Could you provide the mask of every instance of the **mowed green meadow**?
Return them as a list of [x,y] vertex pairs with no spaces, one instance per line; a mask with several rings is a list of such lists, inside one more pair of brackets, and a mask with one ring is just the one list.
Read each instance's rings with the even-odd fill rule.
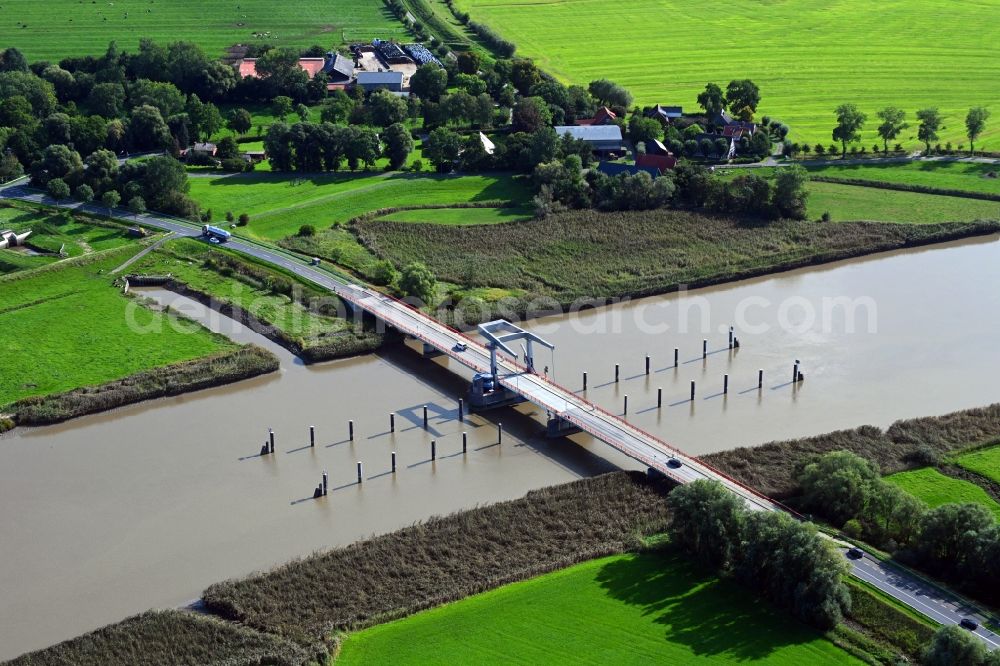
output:
[[894,484],[928,504],[931,508],[948,503],[977,503],[988,509],[1000,520],[1000,505],[996,502],[980,487],[968,481],[947,476],[930,467],[898,473],[885,477],[886,481]]
[[779,665],[858,664],[862,663],[825,639],[818,633],[754,598],[753,594],[731,582],[722,581],[700,570],[684,557],[674,554],[630,554],[593,560],[533,579],[510,585],[347,636],[336,663],[351,666],[370,664],[501,663],[727,664],[745,662]]
[[[639,104],[683,105],[686,110],[696,110],[696,96],[709,80],[724,86],[732,79],[751,78],[762,90],[760,112],[791,125],[793,140],[830,144],[834,107],[845,102],[856,103],[870,118],[864,132],[864,146],[875,143],[876,111],[891,103],[907,110],[912,121],[916,109],[936,105],[944,112],[946,128],[940,142],[965,143],[963,119],[969,106],[982,105],[992,108],[994,119],[976,147],[1000,150],[1000,21],[1000,0],[888,0],[880,3],[863,0],[768,0],[753,2],[658,0],[621,0],[613,5],[597,0],[455,0],[458,6],[517,44],[519,54],[536,59],[541,66],[564,81],[585,84],[597,78],[610,78],[630,88]],[[904,145],[917,147],[915,125],[899,139]]]
[[31,60],[45,59],[55,61],[68,56],[101,55],[113,39],[122,49],[135,50],[141,37],[152,38],[159,42],[188,41],[200,44],[209,55],[221,56],[226,48],[235,44],[265,43],[280,46],[306,47],[315,44],[330,46],[357,41],[367,41],[374,37],[406,39],[406,32],[379,0],[295,0],[291,2],[271,2],[266,0],[115,0],[6,0],[0,4],[0,45],[18,47]]
[[119,379],[143,370],[204,356],[234,346],[229,340],[189,322],[177,322],[175,316],[149,310],[124,297],[119,288],[114,287],[108,272],[139,251],[139,246],[124,246],[65,264],[54,265],[0,279],[0,345],[6,352],[3,371],[0,375],[0,406],[28,396],[48,394]]
[[819,219],[824,212],[829,212],[834,221],[876,221],[920,224],[1000,219],[1000,202],[941,195],[935,195],[825,182],[810,182],[808,186],[809,196],[807,207],[809,219]]
[[862,179],[868,181],[910,185],[943,189],[1000,195],[1000,165],[947,161],[917,161],[905,163],[884,162],[872,159],[869,163],[850,165],[806,166],[812,175],[834,178]]
[[509,176],[444,176],[429,174],[370,173],[364,174],[330,174],[308,177],[285,174],[252,173],[247,175],[190,178],[190,195],[205,208],[211,208],[216,220],[224,219],[225,212],[248,213],[252,219],[247,227],[237,229],[236,233],[273,241],[297,233],[302,225],[310,224],[321,230],[367,212],[392,207],[434,204],[439,205],[471,202],[506,201],[524,202],[529,198],[526,186]]
[[1000,446],[994,446],[989,448],[983,449],[962,455],[956,458],[955,462],[962,467],[987,478],[997,483],[1000,483]]

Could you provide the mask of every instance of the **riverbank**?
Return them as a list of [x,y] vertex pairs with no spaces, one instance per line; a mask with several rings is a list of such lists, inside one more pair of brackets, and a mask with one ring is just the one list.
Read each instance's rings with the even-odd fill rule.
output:
[[501,302],[504,311],[530,316],[539,306],[549,315],[556,304],[564,310],[578,301],[635,298],[715,285],[904,248],[916,247],[1000,232],[1000,221],[915,225],[863,222],[828,224],[785,220],[768,224],[674,210],[610,213],[587,210],[563,213],[539,220],[488,226],[456,226],[359,220],[353,228],[361,243],[375,255],[400,267],[416,260],[425,263],[443,284],[445,294],[437,315],[450,323],[471,324],[491,315],[491,306]]

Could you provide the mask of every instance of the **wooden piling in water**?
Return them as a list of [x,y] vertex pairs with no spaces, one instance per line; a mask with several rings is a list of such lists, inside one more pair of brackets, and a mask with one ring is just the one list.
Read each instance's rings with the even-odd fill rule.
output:
[[349,420],[348,424],[349,436],[349,440],[352,441],[354,440],[354,424],[353,420]]
[[325,497],[328,493],[328,475],[325,468],[322,473],[322,493]]
[[619,382],[619,371],[620,367],[619,364],[615,364],[614,380],[615,384]]
[[646,354],[645,359],[645,374],[648,376],[650,373],[650,356]]
[[458,420],[463,420],[464,408],[464,399],[460,398],[458,400]]
[[661,408],[662,406],[662,387],[658,387],[657,392],[657,408]]
[[363,482],[363,471],[362,462],[358,460],[357,465],[357,483],[360,484]]
[[275,438],[273,430],[269,428],[269,452],[274,453]]
[[498,422],[497,427],[498,440],[498,444],[502,443],[502,423]]
[[707,339],[703,339],[703,360],[707,358],[707,353],[708,343]]
[[759,369],[758,374],[758,389],[761,389],[763,385],[764,371],[763,369]]
[[392,450],[391,455],[391,471],[392,473],[396,473],[396,452]]
[[679,348],[674,348],[674,368],[680,367],[679,366]]
[[431,443],[431,459],[433,462],[436,458],[436,440],[432,440]]
[[724,375],[724,380],[723,393],[724,395],[728,394],[729,377],[728,373]]
[[690,400],[694,402],[695,396],[696,385],[694,380],[691,380],[690,385]]
[[394,413],[390,413],[389,415],[390,433],[394,433],[395,431],[395,415]]
[[463,454],[467,452],[467,432],[463,431],[462,434],[462,452]]
[[628,410],[628,394],[624,395],[624,399],[623,414],[627,416]]
[[587,373],[585,370],[582,375],[583,379],[582,384],[582,388],[585,392],[587,389]]
[[315,429],[314,425],[309,427],[310,437],[310,447],[314,447],[315,445]]
[[799,370],[799,362],[800,361],[796,360],[793,366],[792,381],[793,383],[797,382],[798,378]]
[[734,344],[734,327],[730,325],[728,335],[728,348],[733,350]]
[[428,409],[427,405],[423,405],[423,426],[425,430],[428,428]]

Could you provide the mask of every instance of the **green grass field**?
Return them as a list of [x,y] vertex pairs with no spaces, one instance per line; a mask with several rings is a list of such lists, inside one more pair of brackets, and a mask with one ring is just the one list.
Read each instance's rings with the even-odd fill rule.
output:
[[933,162],[881,163],[873,160],[870,164],[850,166],[838,166],[808,167],[810,173],[819,176],[858,179],[974,192],[1000,194],[1000,178],[987,174],[1000,174],[1000,167],[994,165],[959,162]]
[[[110,41],[116,40],[120,48],[135,51],[140,38],[147,37],[162,43],[182,40],[198,43],[211,56],[221,56],[225,48],[235,44],[264,43],[280,46],[306,47],[315,44],[326,46],[369,40],[373,37],[407,39],[404,29],[379,0],[298,0],[292,3],[276,3],[265,0],[239,0],[232,2],[193,0],[125,0],[84,2],[80,0],[52,0],[45,2],[30,0],[8,0],[0,5],[0,44],[20,48],[30,60],[46,59],[56,61],[67,56],[102,55]],[[265,37],[254,37],[263,33],[271,33]]]
[[[683,105],[686,110],[698,110],[695,98],[709,80],[724,86],[732,79],[751,78],[762,88],[760,112],[791,125],[793,140],[830,144],[834,107],[845,102],[856,103],[870,118],[863,134],[865,147],[875,143],[876,111],[890,104],[906,109],[912,122],[916,109],[938,105],[946,117],[941,142],[965,143],[963,120],[969,106],[990,105],[995,118],[977,147],[1000,150],[1000,24],[993,20],[1000,10],[1000,0],[979,0],[957,3],[946,0],[892,0],[880,3],[846,0],[830,3],[802,0],[735,3],[722,0],[692,3],[675,0],[623,0],[612,7],[597,0],[457,0],[458,6],[517,44],[519,54],[531,57],[563,81],[585,84],[605,77],[629,87],[639,104]],[[917,147],[915,125],[899,138],[903,145]]]
[[722,664],[752,661],[763,664],[852,664],[861,663],[811,629],[774,610],[734,583],[721,581],[699,569],[679,555],[646,554],[615,556],[594,560],[527,581],[516,583],[348,636],[337,664],[511,663]]
[[947,503],[978,503],[989,509],[1000,520],[1000,506],[980,487],[970,482],[946,476],[933,468],[922,468],[915,470],[902,472],[885,477],[887,481],[895,484],[907,492],[924,501],[932,508]]
[[0,280],[3,301],[0,305],[0,347],[6,350],[4,370],[0,375],[0,406],[30,395],[42,395],[119,379],[140,371],[202,356],[234,346],[228,340],[199,327],[192,330],[191,323],[175,326],[174,317],[146,309],[125,298],[106,273],[126,260],[137,248],[123,247],[107,251],[81,264],[55,265]]
[[994,446],[989,448],[983,449],[959,456],[954,461],[962,467],[996,482],[1000,484],[1000,446]]
[[1000,202],[890,190],[821,182],[809,182],[808,217],[816,220],[825,212],[830,212],[834,221],[856,221],[860,220],[909,223],[931,223],[988,219],[1000,219]]
[[427,223],[449,225],[474,225],[493,224],[525,220],[532,218],[532,212],[525,207],[509,207],[507,208],[449,208],[400,211],[386,215],[381,218],[392,221],[411,223]]
[[392,173],[333,174],[304,178],[283,174],[254,174],[244,176],[205,178],[191,178],[190,195],[205,208],[211,208],[216,219],[222,219],[228,209],[237,215],[246,211],[251,217],[250,224],[236,233],[263,239],[279,239],[296,233],[302,225],[311,224],[320,230],[364,213],[385,207],[482,201],[524,201],[528,199],[527,189],[509,176],[441,176],[429,174],[415,175]]

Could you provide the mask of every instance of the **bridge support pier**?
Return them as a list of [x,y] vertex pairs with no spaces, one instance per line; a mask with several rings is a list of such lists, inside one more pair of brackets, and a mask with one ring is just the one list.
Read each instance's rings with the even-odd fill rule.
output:
[[556,416],[547,420],[546,438],[556,438],[563,437],[581,432],[581,429],[570,422],[558,416]]
[[422,343],[422,354],[424,358],[434,358],[442,355],[443,353],[432,345],[426,343]]

